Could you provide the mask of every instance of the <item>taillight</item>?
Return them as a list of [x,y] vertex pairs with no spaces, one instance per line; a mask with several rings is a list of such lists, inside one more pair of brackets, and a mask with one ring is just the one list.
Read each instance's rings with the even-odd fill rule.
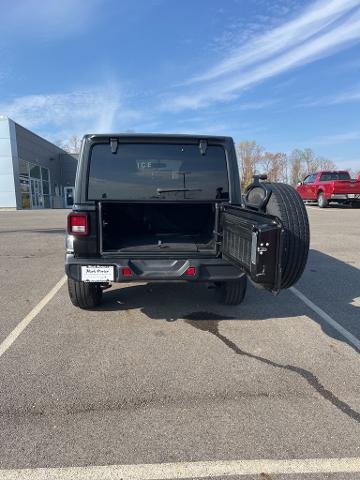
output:
[[190,266],[190,268],[189,266],[185,272],[185,275],[194,276],[198,275],[197,274],[196,267]]
[[131,277],[133,274],[132,270],[128,267],[123,267],[122,270],[122,276],[125,277]]
[[70,213],[68,216],[68,233],[72,235],[79,236],[85,236],[89,234],[89,227],[88,214],[86,213]]

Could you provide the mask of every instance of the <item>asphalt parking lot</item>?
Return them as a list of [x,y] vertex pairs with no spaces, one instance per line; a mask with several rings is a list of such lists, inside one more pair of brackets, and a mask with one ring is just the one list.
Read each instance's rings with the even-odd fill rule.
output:
[[[311,225],[311,253],[305,274],[294,290],[282,292],[278,297],[250,287],[244,304],[236,307],[224,306],[217,303],[213,290],[201,285],[128,284],[105,291],[103,304],[95,311],[82,311],[72,306],[63,280],[64,230],[66,212],[61,210],[0,212],[0,306],[0,479],[31,478],[226,478],[269,479],[360,478],[360,369],[358,345],[360,334],[360,209],[307,207]],[[23,331],[13,331],[25,318],[27,325]],[[57,283],[57,289],[38,306]],[[318,470],[309,470],[311,461]],[[151,464],[141,470],[138,464]]]

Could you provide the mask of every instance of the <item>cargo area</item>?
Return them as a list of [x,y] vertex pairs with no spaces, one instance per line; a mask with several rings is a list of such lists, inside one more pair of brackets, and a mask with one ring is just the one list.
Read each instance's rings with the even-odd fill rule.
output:
[[170,203],[127,203],[103,202],[101,206],[102,236],[102,252],[117,252],[121,253],[132,252],[141,254],[148,253],[184,252],[215,253],[216,245],[214,231],[216,219],[216,213],[215,202],[209,203],[188,203],[184,204]]

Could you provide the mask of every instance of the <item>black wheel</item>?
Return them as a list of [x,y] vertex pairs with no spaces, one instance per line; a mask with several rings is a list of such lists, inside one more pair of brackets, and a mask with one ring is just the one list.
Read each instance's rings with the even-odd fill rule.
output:
[[220,297],[221,303],[228,305],[237,305],[241,303],[244,299],[246,293],[247,283],[247,278],[244,274],[240,279],[232,281],[224,282],[219,282],[219,287]]
[[72,303],[76,306],[83,309],[90,309],[95,307],[99,305],[101,301],[102,297],[102,290],[100,284],[96,283],[92,283],[80,281],[76,281],[68,277],[68,289],[70,298]]
[[320,208],[326,208],[328,206],[328,202],[326,198],[325,197],[323,192],[321,192],[318,194],[317,203]]
[[282,267],[282,274],[281,289],[288,288],[297,282],[304,270],[306,265],[308,255],[310,238],[308,218],[305,206],[300,196],[295,189],[286,184],[278,183],[271,183],[269,186],[272,192],[269,200],[266,206],[266,213],[276,216],[282,221],[284,229],[283,242]]

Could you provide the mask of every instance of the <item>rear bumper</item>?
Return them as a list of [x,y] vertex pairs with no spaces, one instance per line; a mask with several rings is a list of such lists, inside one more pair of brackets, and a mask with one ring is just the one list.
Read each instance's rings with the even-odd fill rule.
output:
[[360,192],[359,194],[355,193],[357,194],[332,194],[329,200],[344,201],[360,201]]
[[[140,260],[136,259],[96,258],[76,258],[71,254],[67,254],[65,261],[65,271],[68,276],[73,279],[79,281],[81,280],[81,266],[97,265],[110,266],[114,267],[114,282],[149,281],[155,280],[162,281],[191,281],[200,282],[229,281],[241,278],[244,274],[243,270],[230,264],[225,260],[220,258],[208,259],[171,260],[165,259],[152,259]],[[121,270],[125,267],[129,267],[133,275],[124,277]],[[186,272],[189,267],[195,267],[196,271],[196,275],[187,275]]]

